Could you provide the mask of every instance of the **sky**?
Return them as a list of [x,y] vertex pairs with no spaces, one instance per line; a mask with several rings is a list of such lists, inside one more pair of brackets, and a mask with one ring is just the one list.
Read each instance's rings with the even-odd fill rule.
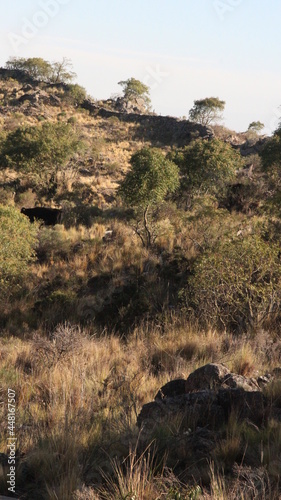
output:
[[251,122],[259,120],[265,124],[264,133],[270,133],[277,128],[281,114],[281,2],[277,0],[8,0],[0,0],[1,9],[0,30],[1,53],[0,67],[11,57],[41,57],[51,62],[69,58],[77,75],[76,82],[85,87],[88,93],[95,99],[105,99],[123,91],[118,82],[133,77],[149,85],[153,111],[159,114],[181,117],[187,116],[195,100],[210,97],[218,97],[226,102],[222,124],[238,132],[246,131]]

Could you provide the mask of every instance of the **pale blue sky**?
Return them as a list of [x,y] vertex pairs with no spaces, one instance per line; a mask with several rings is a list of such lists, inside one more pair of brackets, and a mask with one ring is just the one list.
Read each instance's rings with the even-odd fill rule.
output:
[[77,80],[95,98],[107,98],[121,90],[117,83],[132,76],[148,84],[151,88],[152,105],[156,112],[176,116],[187,116],[194,100],[214,95],[226,101],[224,120],[225,125],[238,131],[245,131],[252,120],[262,120],[266,125],[266,133],[276,128],[280,116],[281,94],[281,3],[277,0],[8,0],[2,1],[0,30],[1,48],[0,66],[11,56],[33,57],[39,56],[51,61],[58,60],[65,56],[71,59],[78,76]]

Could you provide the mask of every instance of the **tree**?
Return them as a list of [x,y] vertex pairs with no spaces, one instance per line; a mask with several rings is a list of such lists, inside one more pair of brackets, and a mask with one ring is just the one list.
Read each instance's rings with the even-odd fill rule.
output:
[[264,171],[265,177],[268,183],[268,192],[270,194],[267,198],[265,208],[280,218],[281,196],[281,125],[274,133],[274,134],[271,138],[266,140],[265,144],[260,154],[262,165],[262,170]]
[[37,80],[49,81],[52,72],[52,68],[51,64],[47,61],[41,58],[29,58],[27,59],[23,58],[18,58],[14,57],[6,62],[7,69],[23,71],[29,74],[33,78]]
[[[127,174],[120,186],[118,193],[125,204],[130,207],[134,208],[138,211],[136,215],[138,224],[135,230],[141,239],[144,246],[149,247],[152,243],[152,238],[149,221],[149,209],[158,205],[163,201],[167,194],[175,191],[179,184],[179,176],[178,167],[171,161],[166,158],[161,152],[156,149],[143,148],[131,157],[131,169]],[[142,228],[139,227],[142,223]]]
[[262,326],[267,319],[274,314],[277,314],[280,307],[281,297],[280,291],[281,269],[279,257],[279,246],[270,242],[266,242],[257,234],[253,234],[248,237],[222,241],[213,249],[205,253],[195,266],[194,276],[189,280],[193,295],[193,301],[198,315],[203,322],[226,328],[244,329],[248,326],[253,327]]
[[280,169],[281,163],[281,125],[274,133],[273,137],[266,143],[260,154],[262,161],[262,165],[264,170],[268,171],[273,170],[276,168]]
[[35,256],[35,247],[37,243],[37,238],[38,228],[36,224],[32,225],[26,217],[13,207],[0,205],[0,296],[2,298],[19,289],[28,270],[28,263],[33,260]]
[[28,173],[32,173],[32,176],[37,185],[43,186],[44,188],[56,185],[58,172],[66,168],[67,164],[71,157],[83,147],[82,142],[78,139],[75,131],[70,124],[60,123],[54,124],[45,122],[42,126],[20,127],[14,131],[10,132],[2,143],[1,154],[2,166],[8,167]]
[[207,126],[214,122],[221,120],[222,118],[221,112],[223,112],[225,107],[225,102],[215,97],[211,97],[203,99],[194,101],[194,105],[189,112],[189,119],[202,125]]
[[151,102],[149,95],[149,87],[144,84],[138,80],[134,78],[130,78],[125,81],[121,81],[117,83],[122,86],[123,90],[124,98],[127,101],[134,101],[139,98],[142,98],[147,108],[148,109],[149,109]]
[[25,72],[34,79],[52,83],[66,83],[70,82],[77,76],[72,70],[71,72],[72,65],[71,61],[65,57],[61,62],[56,62],[50,63],[42,58],[20,58],[14,57],[9,59],[6,63],[6,68],[12,70],[24,71]]
[[264,124],[262,122],[258,121],[254,121],[249,124],[248,131],[259,132],[264,128]]
[[72,71],[72,65],[71,61],[67,58],[64,57],[62,61],[60,62],[55,62],[51,64],[52,72],[50,77],[50,81],[53,83],[68,83],[70,82],[77,76],[75,72]]
[[179,166],[181,177],[181,182],[180,193],[190,200],[194,194],[207,194],[217,195],[222,192],[227,183],[234,179],[236,170],[242,167],[243,163],[240,154],[228,144],[218,139],[207,140],[197,139],[185,148],[171,153],[168,157]]

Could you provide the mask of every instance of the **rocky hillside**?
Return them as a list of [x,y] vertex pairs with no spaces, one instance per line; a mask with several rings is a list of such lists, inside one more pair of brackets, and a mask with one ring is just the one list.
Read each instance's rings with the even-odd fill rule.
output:
[[8,440],[6,395],[10,389],[16,393],[17,429],[16,467],[18,496],[23,499],[143,499],[276,499],[280,497],[281,420],[280,416],[281,234],[280,129],[270,139],[251,132],[239,134],[220,126],[207,127],[181,119],[151,114],[139,100],[130,103],[119,98],[97,102],[79,85],[36,80],[21,71],[0,69],[0,368],[3,402],[0,406],[0,494],[7,494]]

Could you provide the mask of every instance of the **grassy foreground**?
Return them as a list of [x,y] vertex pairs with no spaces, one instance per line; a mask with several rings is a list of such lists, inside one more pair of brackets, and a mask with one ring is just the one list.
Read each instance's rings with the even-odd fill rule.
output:
[[[23,494],[22,498],[63,499],[90,499],[209,498],[276,498],[280,471],[281,445],[281,424],[271,423],[258,436],[248,431],[246,438],[236,422],[231,422],[226,439],[217,444],[217,456],[221,464],[219,470],[213,463],[206,463],[206,475],[201,484],[184,484],[165,463],[165,456],[151,445],[151,449],[140,455],[136,451],[139,436],[135,419],[143,404],[152,400],[160,387],[169,380],[187,377],[191,371],[207,362],[223,362],[234,372],[248,376],[272,370],[279,361],[280,341],[271,342],[272,337],[261,331],[254,339],[246,336],[237,338],[211,330],[203,332],[171,316],[162,327],[142,324],[124,339],[104,332],[100,335],[68,324],[60,325],[48,336],[36,335],[30,340],[10,339],[2,338],[0,367],[3,404],[1,406],[1,451],[7,451],[7,390],[12,387],[16,394],[16,428],[18,465],[17,474],[17,491]],[[224,470],[235,464],[237,454],[242,445],[253,450],[253,468],[239,473],[239,467],[244,463],[236,464],[236,477],[222,474]],[[6,472],[2,467],[0,487],[1,494],[6,492]]]

